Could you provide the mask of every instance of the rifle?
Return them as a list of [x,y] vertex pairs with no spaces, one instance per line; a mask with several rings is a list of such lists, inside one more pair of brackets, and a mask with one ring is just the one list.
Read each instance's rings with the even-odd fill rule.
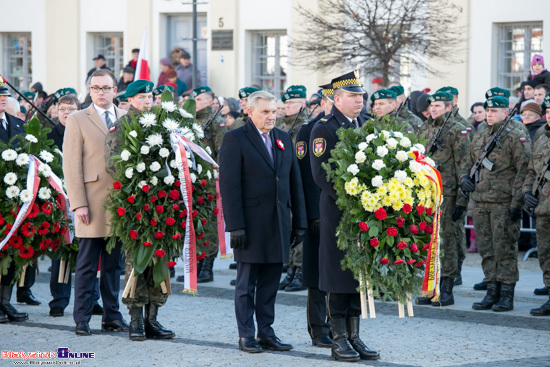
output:
[[212,116],[205,124],[203,129],[204,131],[204,135],[207,140],[211,140],[211,136],[209,132],[210,131],[210,127],[212,123],[217,117],[220,113],[224,106],[224,104],[220,104],[220,106],[216,112],[216,113],[212,115]]
[[429,142],[426,148],[426,153],[430,154],[434,152],[436,148],[441,151],[444,149],[441,145],[441,136],[446,125],[450,118],[458,113],[458,108],[455,113],[454,115],[450,110],[442,124],[438,130],[432,137]]
[[407,97],[405,101],[401,103],[401,104],[397,110],[396,115],[397,116],[399,116],[400,113],[404,107],[405,106],[406,106],[408,102],[410,97]]
[[[542,193],[543,187],[546,181],[550,180],[550,170],[549,172],[550,164],[550,156],[542,169],[537,175],[535,179],[534,184],[532,188],[532,194],[535,198],[539,198]],[[535,207],[531,208],[525,205],[524,209],[530,217],[534,217],[534,211]]]
[[307,118],[307,121],[309,121],[309,120],[314,112],[314,111],[321,105],[317,104],[314,109],[310,112]]

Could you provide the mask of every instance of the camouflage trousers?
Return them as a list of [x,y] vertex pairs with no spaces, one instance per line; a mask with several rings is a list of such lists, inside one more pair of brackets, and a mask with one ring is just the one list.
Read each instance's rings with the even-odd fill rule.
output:
[[492,282],[496,281],[510,284],[515,283],[519,280],[518,262],[517,261],[518,247],[517,243],[520,233],[520,221],[513,222],[509,215],[510,203],[484,203],[474,202],[473,219],[478,250],[482,258],[482,267],[485,275],[484,282]]
[[207,236],[209,244],[209,245],[205,247],[205,250],[206,258],[210,259],[214,259],[217,257],[219,250],[219,243],[217,235]]
[[[163,293],[160,286],[155,286],[153,278],[153,267],[148,267],[143,274],[137,276],[137,281],[135,293],[133,298],[122,298],[122,303],[129,307],[131,306],[142,307],[147,304],[151,303],[159,307],[163,306],[166,302],[168,295]],[[133,267],[133,257],[126,252],[126,262],[125,285],[129,280],[130,274]]]
[[456,201],[456,196],[445,196],[444,194],[442,204],[440,210],[441,210],[440,229],[440,247],[442,255],[440,259],[441,263],[441,277],[449,277],[453,278],[456,277],[458,269],[457,249],[456,226],[452,219],[452,214]]
[[465,222],[466,212],[464,213],[458,220],[454,222],[455,231],[455,235],[457,247],[457,258],[458,262],[465,260],[466,246],[466,231],[464,227]]
[[286,264],[289,269],[293,267],[300,269],[302,268],[303,242],[301,242],[295,247],[290,249],[289,254],[289,262]]
[[543,280],[545,287],[550,288],[550,216],[544,216],[538,215],[536,222],[537,239],[538,253],[539,263],[541,268],[543,272]]

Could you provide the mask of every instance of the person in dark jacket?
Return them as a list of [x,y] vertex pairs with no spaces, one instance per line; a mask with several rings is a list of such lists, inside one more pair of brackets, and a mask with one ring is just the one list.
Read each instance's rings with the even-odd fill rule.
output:
[[535,80],[539,81],[539,84],[545,84],[550,85],[550,72],[545,68],[543,55],[535,54],[532,59],[531,64],[531,70],[528,76],[527,80]]
[[536,132],[541,126],[546,125],[546,119],[541,118],[541,114],[542,114],[540,105],[533,100],[529,101],[525,101],[520,110],[522,122],[528,130],[532,145],[535,143],[533,140]]

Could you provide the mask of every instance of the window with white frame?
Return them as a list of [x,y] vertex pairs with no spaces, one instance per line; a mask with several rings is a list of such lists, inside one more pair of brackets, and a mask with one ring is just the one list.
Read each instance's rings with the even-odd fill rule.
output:
[[32,80],[32,50],[31,33],[4,33],[2,36],[2,47],[3,51],[2,66],[3,75],[13,86],[19,90],[24,91],[28,91]]
[[123,33],[96,33],[94,39],[94,57],[101,53],[105,58],[107,67],[118,77],[124,65],[123,52]]
[[270,92],[278,98],[282,96],[287,78],[288,66],[287,62],[288,48],[288,39],[285,31],[268,31],[264,32],[255,32],[253,39],[253,69],[252,82],[260,85],[262,89]]

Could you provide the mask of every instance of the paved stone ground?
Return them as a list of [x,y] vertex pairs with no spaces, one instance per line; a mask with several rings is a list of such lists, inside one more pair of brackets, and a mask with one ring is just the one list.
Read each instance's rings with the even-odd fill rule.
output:
[[[195,296],[181,293],[183,285],[173,282],[173,294],[160,312],[159,321],[177,332],[177,337],[169,341],[130,342],[126,333],[100,332],[101,316],[94,316],[90,325],[93,331],[92,337],[75,337],[72,315],[72,301],[62,318],[48,317],[49,285],[48,260],[40,264],[43,271],[33,289],[35,297],[44,302],[39,306],[15,305],[20,311],[29,312],[30,320],[23,323],[0,324],[0,350],[45,352],[66,346],[73,352],[95,352],[95,360],[80,360],[83,366],[330,366],[336,363],[330,359],[330,350],[312,347],[306,329],[305,312],[306,292],[280,292],[277,299],[275,329],[281,340],[294,344],[294,350],[285,353],[267,352],[251,356],[237,349],[237,334],[233,305],[233,289],[228,284],[236,272],[227,268],[231,260],[217,260],[215,264],[215,281],[199,287],[199,295]],[[471,304],[481,299],[485,293],[473,291],[471,286],[482,279],[482,271],[474,265],[477,254],[469,254],[463,273],[464,285],[455,288],[455,305],[444,308],[414,306],[415,318],[398,319],[395,303],[376,302],[377,319],[362,320],[361,337],[369,346],[381,350],[382,360],[375,362],[361,362],[357,365],[387,366],[550,366],[550,318],[529,317],[529,310],[545,302],[548,298],[532,295],[533,288],[542,285],[540,270],[525,270],[522,264],[514,311],[500,314],[489,311],[471,311]],[[14,365],[12,361],[0,358],[0,366]],[[526,262],[537,263],[537,259],[530,259]],[[122,311],[128,321],[127,310]]]

